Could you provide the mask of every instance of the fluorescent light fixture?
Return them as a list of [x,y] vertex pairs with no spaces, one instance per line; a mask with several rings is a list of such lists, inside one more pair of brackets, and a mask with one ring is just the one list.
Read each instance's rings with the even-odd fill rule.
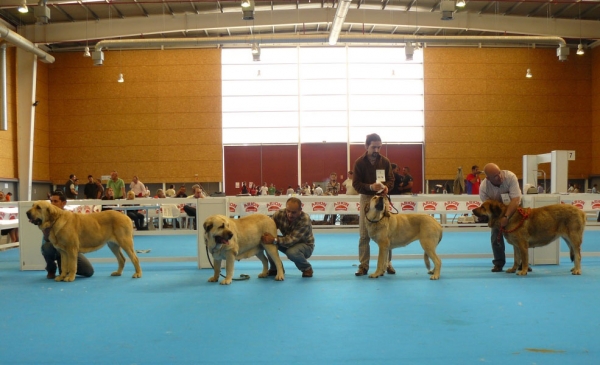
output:
[[531,70],[529,69],[527,69],[526,76],[526,78],[532,78]]
[[26,0],[22,0],[21,5],[18,7],[18,11],[21,13],[28,13],[29,10],[27,6]]
[[118,81],[119,83],[123,83],[124,81],[124,77],[122,73],[120,73],[119,76]]
[[579,55],[584,55],[585,52],[583,48],[583,45],[580,43],[578,46],[578,48],[576,54]]
[[462,7],[461,8],[466,6],[466,1],[464,0],[459,0],[456,2],[456,6],[458,7]]
[[84,52],[83,56],[86,57],[91,57],[91,55],[90,50],[88,46],[86,46],[84,50]]

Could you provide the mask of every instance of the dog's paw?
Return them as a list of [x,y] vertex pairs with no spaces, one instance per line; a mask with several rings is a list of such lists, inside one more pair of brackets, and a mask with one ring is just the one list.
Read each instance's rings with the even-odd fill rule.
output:
[[64,275],[60,275],[54,279],[57,283],[58,282],[64,281],[66,276]]
[[369,278],[379,278],[377,277],[382,276],[385,274],[376,272],[374,273],[373,273],[369,275],[368,274]]
[[217,282],[218,280],[218,276],[216,277],[210,277],[208,280],[208,282]]
[[232,281],[231,279],[227,279],[227,278],[223,280],[220,283],[220,285],[230,285]]
[[258,278],[267,278],[268,276],[268,272],[264,273],[260,273],[258,276]]
[[436,274],[430,276],[430,280],[439,280],[440,275],[439,277],[439,275],[434,275]]
[[571,271],[572,275],[581,275],[581,271],[580,269],[572,268]]
[[132,277],[133,278],[140,278],[142,277],[142,273],[141,272],[139,273],[134,273]]
[[276,281],[284,281],[284,275],[279,276],[278,274],[275,278]]
[[517,274],[517,275],[522,276],[526,276],[528,272],[526,271],[528,270],[520,270],[522,271],[518,271]]
[[508,269],[507,268],[506,273],[514,273],[516,272],[516,268],[514,266],[513,268]]
[[113,272],[112,271],[111,276],[121,276],[121,272],[117,271]]

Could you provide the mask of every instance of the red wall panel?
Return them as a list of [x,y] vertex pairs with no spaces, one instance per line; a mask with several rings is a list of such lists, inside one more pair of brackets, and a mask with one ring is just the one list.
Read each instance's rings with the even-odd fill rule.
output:
[[269,185],[272,183],[284,193],[289,184],[296,188],[298,177],[298,149],[296,145],[270,145],[266,146],[225,146],[224,151],[225,181],[225,191],[226,195],[235,195],[241,193],[241,188],[235,188],[235,183],[250,182],[260,185],[265,182]]
[[[423,153],[422,144],[386,144],[384,143],[381,150],[381,154],[387,157],[392,163],[395,163],[401,167],[408,166],[413,179],[413,192],[418,193],[423,190]],[[356,159],[363,155],[366,151],[364,144],[352,144],[350,147],[350,159],[352,168]]]
[[338,181],[341,182],[347,178],[347,148],[345,143],[311,143],[301,145],[301,171],[302,183],[307,182],[311,184],[314,182],[322,182],[328,180],[331,172],[338,173]]

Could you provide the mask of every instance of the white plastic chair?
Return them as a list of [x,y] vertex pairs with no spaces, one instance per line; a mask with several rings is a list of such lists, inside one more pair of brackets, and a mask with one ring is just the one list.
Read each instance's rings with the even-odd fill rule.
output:
[[162,210],[162,218],[167,219],[172,219],[173,221],[173,229],[176,229],[177,224],[176,224],[179,220],[180,216],[180,212],[178,207],[176,206],[178,205],[170,204],[165,204],[161,206]]

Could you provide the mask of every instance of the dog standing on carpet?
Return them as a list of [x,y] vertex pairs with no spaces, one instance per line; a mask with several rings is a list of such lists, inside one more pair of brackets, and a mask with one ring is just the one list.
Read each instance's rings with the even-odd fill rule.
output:
[[263,234],[267,232],[276,237],[277,231],[275,221],[266,215],[256,213],[239,219],[229,218],[223,215],[213,215],[207,218],[203,224],[205,242],[214,259],[214,275],[207,281],[212,282],[218,281],[221,269],[221,261],[226,259],[226,278],[219,283],[225,285],[231,284],[234,271],[234,261],[257,256],[263,264],[263,270],[258,278],[268,278],[268,260],[265,255],[264,250],[274,260],[277,270],[275,280],[280,281],[284,280],[283,266],[276,246],[272,244],[263,244],[261,239]]
[[106,211],[88,214],[66,211],[54,206],[47,201],[36,201],[26,214],[30,222],[38,226],[47,240],[51,242],[61,255],[61,273],[54,281],[74,282],[77,270],[77,256],[79,252],[86,253],[95,251],[107,244],[118,261],[118,269],[110,276],[121,276],[126,260],[122,253],[121,248],[127,253],[135,268],[134,278],[142,278],[142,273],[138,258],[134,250],[132,223],[128,216],[116,211]]
[[[520,265],[521,269],[516,275],[527,275],[528,269],[528,248],[540,247],[546,245],[560,237],[564,239],[570,250],[570,258],[575,263],[571,271],[573,275],[581,275],[581,248],[586,217],[583,211],[574,206],[565,204],[556,204],[537,208],[519,208],[510,218],[507,225],[500,229],[505,238],[514,248],[514,263],[512,268],[505,271],[509,273],[514,273]],[[505,216],[506,206],[498,201],[488,200],[478,208],[472,210],[473,214],[478,217],[487,217],[489,228],[500,224],[500,220]]]
[[[436,248],[442,238],[443,228],[431,215],[415,213],[391,215],[389,211],[390,205],[388,196],[374,195],[364,210],[369,236],[377,243],[379,250],[377,269],[373,274],[369,275],[370,278],[376,278],[384,275],[387,265],[387,256],[390,249],[406,246],[414,241],[419,240],[424,252],[424,261],[431,280],[439,279],[442,262],[436,253]],[[434,270],[430,270],[430,258],[434,264]]]

